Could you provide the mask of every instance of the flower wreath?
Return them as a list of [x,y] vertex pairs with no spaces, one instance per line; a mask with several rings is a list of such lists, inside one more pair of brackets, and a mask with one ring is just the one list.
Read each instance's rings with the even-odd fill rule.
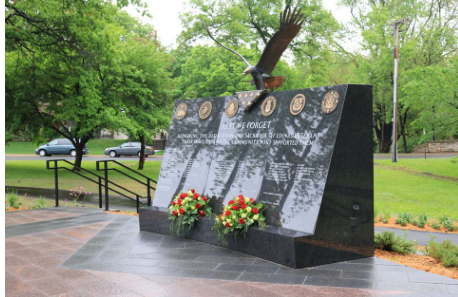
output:
[[245,237],[249,227],[255,225],[261,228],[265,227],[265,218],[262,214],[264,207],[262,203],[256,203],[255,199],[246,197],[240,195],[232,200],[231,199],[223,209],[223,213],[216,217],[216,220],[212,230],[216,230],[219,238],[221,242],[226,243],[225,236],[230,233],[236,238],[241,232]]
[[192,227],[194,226],[195,222],[199,220],[199,217],[211,216],[212,210],[207,201],[208,199],[204,196],[200,196],[200,194],[196,193],[194,189],[190,189],[187,193],[182,193],[175,198],[169,208],[169,218],[171,221],[169,230],[169,234],[178,236],[183,233],[185,234],[189,232]]

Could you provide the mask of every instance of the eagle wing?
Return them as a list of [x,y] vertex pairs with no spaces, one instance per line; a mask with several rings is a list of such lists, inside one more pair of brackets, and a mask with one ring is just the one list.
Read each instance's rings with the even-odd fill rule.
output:
[[283,53],[292,40],[298,33],[302,27],[303,19],[303,14],[300,14],[301,8],[297,12],[295,7],[293,13],[288,5],[280,16],[280,28],[268,42],[256,67],[261,73],[270,75],[278,62]]

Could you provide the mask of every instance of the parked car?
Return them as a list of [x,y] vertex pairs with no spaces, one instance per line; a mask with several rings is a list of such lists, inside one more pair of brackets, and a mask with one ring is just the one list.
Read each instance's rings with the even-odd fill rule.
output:
[[[139,142],[126,142],[117,147],[113,147],[105,149],[105,155],[109,155],[111,157],[118,157],[122,155],[127,156],[136,156],[140,157],[141,149],[141,143]],[[154,155],[155,153],[153,146],[149,145],[145,145],[145,157],[149,156],[150,155]]]
[[[34,152],[42,157],[54,155],[70,155],[74,157],[76,156],[76,150],[72,143],[69,139],[54,139],[46,144],[39,147]],[[89,150],[87,145],[86,144],[83,150],[83,154],[87,154]]]

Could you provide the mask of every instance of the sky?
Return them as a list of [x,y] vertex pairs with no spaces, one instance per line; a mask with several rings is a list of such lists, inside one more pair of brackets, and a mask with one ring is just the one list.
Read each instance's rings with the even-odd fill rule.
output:
[[[186,11],[186,6],[189,0],[145,0],[149,7],[149,11],[153,18],[141,18],[143,22],[151,23],[157,31],[158,37],[163,45],[169,47],[174,47],[176,44],[176,39],[181,31],[181,23],[179,18],[179,14]],[[345,24],[349,21],[351,17],[349,9],[337,4],[339,0],[323,0],[324,7],[331,12],[338,21]],[[136,12],[134,7],[130,7],[124,8],[132,15],[139,16]]]

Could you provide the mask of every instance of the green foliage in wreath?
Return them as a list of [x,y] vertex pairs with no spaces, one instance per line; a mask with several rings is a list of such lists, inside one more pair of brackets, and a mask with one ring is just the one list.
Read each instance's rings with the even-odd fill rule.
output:
[[262,203],[256,203],[255,199],[246,197],[240,195],[232,200],[230,200],[224,208],[222,214],[221,214],[215,218],[215,223],[212,229],[218,233],[219,240],[224,244],[226,244],[225,236],[228,234],[232,234],[236,238],[241,234],[245,237],[249,227],[252,226],[257,226],[263,229],[266,225],[265,222],[265,218],[262,213],[264,211],[264,207]]
[[188,233],[199,219],[205,217],[211,217],[212,211],[211,207],[208,204],[208,200],[205,196],[201,196],[197,192],[196,194],[193,188],[186,193],[182,193],[175,198],[169,208],[169,218],[171,221],[169,230],[169,234],[177,236]]

